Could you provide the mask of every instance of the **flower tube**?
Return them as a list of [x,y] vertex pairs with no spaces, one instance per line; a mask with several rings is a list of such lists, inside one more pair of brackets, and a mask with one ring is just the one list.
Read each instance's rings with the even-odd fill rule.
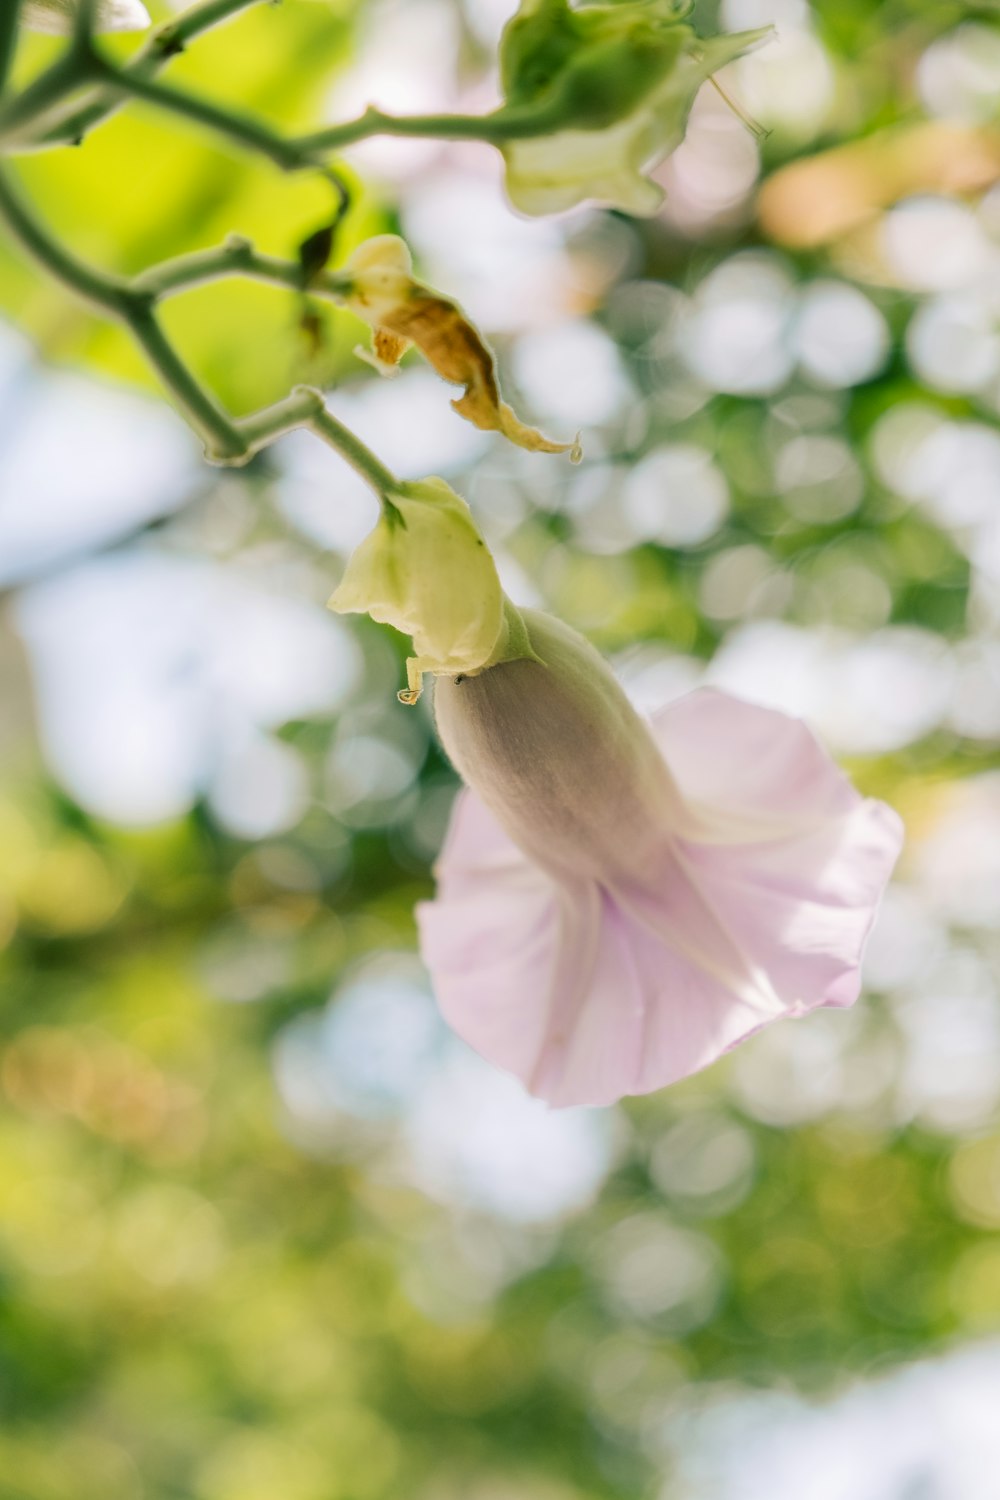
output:
[[701,1069],[770,1021],[824,1006],[850,1006],[859,994],[862,950],[903,838],[900,819],[886,804],[860,797],[801,722],[717,691],[702,689],[666,705],[648,725],[634,710],[603,659],[575,631],[542,613],[520,612],[533,655],[490,667],[473,677],[438,678],[434,708],[441,741],[464,780],[439,865],[437,898],[417,908],[421,945],[444,1017],[471,1046],[554,1105],[602,1105],[659,1088]]

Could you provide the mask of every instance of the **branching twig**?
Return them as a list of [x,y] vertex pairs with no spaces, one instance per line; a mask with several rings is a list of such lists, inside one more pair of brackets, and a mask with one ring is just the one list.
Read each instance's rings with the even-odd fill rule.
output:
[[[202,0],[182,15],[155,29],[138,52],[120,71],[129,77],[152,79],[175,56],[183,52],[189,43],[208,30],[255,4],[261,0]],[[117,111],[129,96],[100,88],[94,97],[83,104],[72,106],[51,123],[43,144],[74,143],[80,141],[89,130]]]
[[275,163],[281,170],[291,172],[323,166],[323,155],[305,150],[296,141],[285,138],[252,116],[229,106],[220,106],[187,91],[153,78],[129,74],[118,68],[95,49],[91,62],[92,75],[120,97],[143,100],[221,134],[241,147],[256,152]]
[[245,461],[282,435],[297,429],[308,429],[325,441],[359,474],[381,500],[390,496],[400,488],[400,481],[366,446],[327,409],[321,392],[309,386],[299,386],[286,398],[239,421],[237,425],[246,445]]
[[[320,168],[332,152],[375,135],[481,141],[495,145],[540,133],[554,122],[553,107],[514,110],[504,107],[485,115],[450,114],[395,116],[371,106],[355,119],[295,137],[286,137],[253,116],[212,102],[188,91],[158,80],[155,75],[165,58],[164,52],[142,54],[129,66],[119,67],[88,36],[77,36],[77,44],[22,93],[0,109],[0,145],[12,152],[80,141],[89,126],[105,118],[117,100],[140,99],[209,128],[242,146],[265,156],[286,172]],[[90,85],[100,88],[104,104],[94,102],[53,124],[52,117],[60,102]]]
[[[308,428],[329,444],[364,477],[379,497],[398,489],[398,480],[364,445],[325,408],[322,393],[309,387],[298,387],[289,397],[243,419],[232,419],[180,358],[154,315],[157,301],[213,279],[241,273],[293,289],[301,289],[301,267],[256,253],[249,241],[234,237],[215,250],[179,257],[129,280],[96,270],[58,245],[28,206],[6,173],[0,172],[0,218],[26,251],[54,277],[102,313],[127,327],[190,424],[203,438],[209,460],[222,465],[242,465],[282,434],[297,428]],[[310,289],[338,297],[346,284],[336,273],[326,272],[319,275]]]
[[103,314],[128,327],[191,424],[204,440],[208,456],[216,461],[230,461],[244,456],[245,444],[233,422],[187,368],[158,325],[153,309],[154,298],[124,280],[93,268],[59,245],[20,195],[7,173],[0,172],[0,218],[28,254],[54,277]]
[[[159,263],[134,277],[128,284],[131,289],[157,302],[213,281],[241,276],[298,291],[303,291],[302,267],[297,263],[269,256],[257,251],[250,240],[233,234],[220,246],[175,257]],[[337,300],[349,289],[349,278],[335,271],[321,271],[311,277],[308,291]]]
[[[174,22],[157,30],[133,60],[122,68],[108,58],[92,36],[97,0],[79,0],[70,43],[60,58],[19,94],[0,101],[0,146],[9,152],[78,138],[131,96],[197,123],[274,162],[281,170],[325,169],[324,157],[341,147],[376,134],[481,140],[493,143],[539,132],[547,123],[541,114],[500,110],[486,116],[434,115],[399,118],[370,107],[358,119],[298,137],[285,137],[257,119],[160,81],[156,76],[163,64],[194,37],[257,0],[203,0]],[[157,304],[194,286],[238,274],[301,292],[306,290],[304,266],[259,254],[249,241],[233,235],[221,247],[173,258],[128,279],[96,269],[62,246],[37,216],[9,174],[0,169],[0,220],[34,261],[91,307],[127,328],[192,428],[201,436],[210,462],[242,465],[282,433],[305,426],[329,443],[384,497],[399,483],[371,452],[326,409],[320,392],[301,386],[285,399],[246,418],[233,419],[181,358],[157,319]],[[0,91],[16,39],[17,2],[0,0]],[[308,273],[308,291],[342,301],[351,284],[344,275],[322,269]],[[72,101],[89,88],[92,96],[81,105]],[[344,210],[346,190],[338,184]]]

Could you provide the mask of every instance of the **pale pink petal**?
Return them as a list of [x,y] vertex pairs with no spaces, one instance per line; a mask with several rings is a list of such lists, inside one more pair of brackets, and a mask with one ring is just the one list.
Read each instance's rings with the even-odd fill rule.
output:
[[531,1074],[524,1079],[529,1091],[555,1105],[606,1104],[629,1092],[643,1051],[644,1001],[642,990],[630,968],[628,944],[619,940],[613,904],[606,893],[590,880],[577,893],[571,918],[563,917],[565,939],[559,969],[551,978],[548,996],[534,995],[544,1001],[548,1019],[542,1044]]
[[445,841],[435,868],[439,895],[468,894],[470,882],[489,882],[494,875],[523,867],[528,863],[498,822],[477,796],[462,789],[457,795],[453,804]]
[[735,941],[768,974],[785,1008],[796,1015],[820,1005],[850,1005],[860,992],[860,960],[884,888],[900,851],[903,833],[899,816],[883,803],[861,797],[801,722],[710,689],[682,697],[656,715],[653,732],[688,804],[723,811],[734,833],[730,843],[719,842],[723,820],[714,810],[706,814],[704,839],[685,837],[681,845],[716,912]]
[[861,950],[901,840],[899,820],[888,808],[860,798],[802,724],[708,690],[684,697],[656,717],[655,736],[690,808],[680,835],[666,831],[656,871],[634,879],[566,880],[545,873],[517,848],[472,791],[461,792],[438,868],[438,898],[417,908],[422,946],[444,1017],[470,1045],[555,1105],[602,1104],[655,1089],[697,1071],[769,1021],[823,1004],[850,1004],[857,995]]
[[629,946],[631,966],[643,985],[645,1008],[643,1044],[636,1071],[623,1093],[640,1094],[653,1091],[699,1071],[744,1039],[785,1012],[772,996],[733,990],[698,963],[680,955],[627,911],[620,911],[617,924]]
[[416,907],[422,955],[434,979],[435,991],[443,1016],[461,1037],[488,1059],[529,1081],[544,1047],[549,1020],[547,1002],[563,939],[561,912],[565,904],[560,888],[516,849],[472,792],[463,791],[457,800],[452,825],[438,867],[438,898]]
[[447,838],[437,867],[438,899],[419,904],[416,911],[423,957],[431,973],[442,1014],[456,1032],[486,1059],[519,1075],[531,1092],[550,1098],[570,1071],[578,1093],[594,1095],[594,1103],[622,1095],[635,1075],[641,1047],[642,1001],[629,1005],[627,974],[614,954],[611,965],[603,935],[602,894],[594,881],[565,885],[541,870],[516,847],[475,794],[466,789],[457,797]]
[[834,819],[858,805],[859,797],[846,776],[837,768],[804,723],[781,712],[756,705],[717,689],[703,688],[684,695],[652,715],[653,734],[690,808],[702,812],[701,839],[710,839],[714,829],[725,843],[793,829],[802,822],[812,828],[825,814]]
[[557,1105],[610,1103],[626,1094],[661,1087],[706,1065],[741,1038],[783,1011],[764,975],[753,974],[677,861],[665,857],[659,901],[646,912],[642,893],[614,894],[592,881],[564,884],[543,872],[518,850],[471,791],[461,792],[441,860],[437,900],[417,906],[422,953],[432,975],[442,1014],[459,1035],[490,1061],[517,1074],[531,1092]]
[[422,946],[444,1017],[467,1042],[496,1064],[516,1072],[531,1091],[557,1104],[602,1104],[642,1089],[650,1037],[669,1040],[669,1053],[649,1087],[658,1087],[709,1063],[734,1040],[781,1012],[765,976],[752,971],[676,860],[665,853],[655,910],[644,911],[643,893],[615,894],[590,881],[564,885],[543,872],[516,848],[472,792],[461,792],[439,867],[439,898],[417,908]]
[[[652,1091],[698,1071],[746,1036],[782,1013],[766,990],[739,983],[735,990],[652,932],[646,922],[611,892],[602,889],[599,934],[594,964],[579,1006],[579,1022],[568,1040],[549,1035],[542,1058],[528,1086],[555,1106],[610,1104],[625,1095]],[[672,888],[675,895],[682,889],[680,876]]]

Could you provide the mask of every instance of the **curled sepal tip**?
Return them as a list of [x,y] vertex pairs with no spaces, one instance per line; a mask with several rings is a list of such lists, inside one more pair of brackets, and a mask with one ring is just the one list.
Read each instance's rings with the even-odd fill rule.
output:
[[348,285],[340,300],[373,328],[373,350],[354,350],[383,375],[392,375],[409,347],[416,346],[444,381],[465,387],[463,394],[451,403],[456,412],[481,430],[497,431],[521,448],[546,453],[569,453],[572,462],[578,462],[581,454],[579,436],[571,442],[555,442],[522,421],[500,395],[495,356],[479,332],[457,304],[414,278],[409,250],[399,236],[380,235],[361,244],[344,267]]

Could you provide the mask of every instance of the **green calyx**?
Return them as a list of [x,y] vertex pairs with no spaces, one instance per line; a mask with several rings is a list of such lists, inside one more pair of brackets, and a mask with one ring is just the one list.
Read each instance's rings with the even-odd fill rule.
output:
[[663,80],[695,37],[690,28],[680,23],[692,7],[669,0],[637,0],[572,9],[566,0],[526,0],[505,28],[500,45],[500,71],[507,109],[539,109],[566,127],[600,130],[627,115]]
[[543,664],[531,643],[527,626],[521,611],[504,594],[503,599],[503,624],[497,642],[489,659],[485,664],[483,670],[508,662],[527,659]]
[[399,483],[383,498],[381,518],[351,557],[329,605],[338,613],[363,613],[412,637],[414,654],[407,659],[407,686],[398,696],[410,705],[420,697],[423,674],[470,677],[502,662],[535,657],[523,618],[503,593],[493,559],[466,502],[438,477]]
[[533,216],[563,211],[591,199],[631,214],[653,214],[662,202],[663,190],[650,174],[683,140],[689,114],[700,86],[719,69],[771,37],[771,27],[701,39],[680,20],[681,10],[664,0],[629,0],[572,10],[566,0],[526,0],[504,35],[502,46],[508,101],[494,118],[518,124],[501,146],[506,166],[506,190],[514,207]]

